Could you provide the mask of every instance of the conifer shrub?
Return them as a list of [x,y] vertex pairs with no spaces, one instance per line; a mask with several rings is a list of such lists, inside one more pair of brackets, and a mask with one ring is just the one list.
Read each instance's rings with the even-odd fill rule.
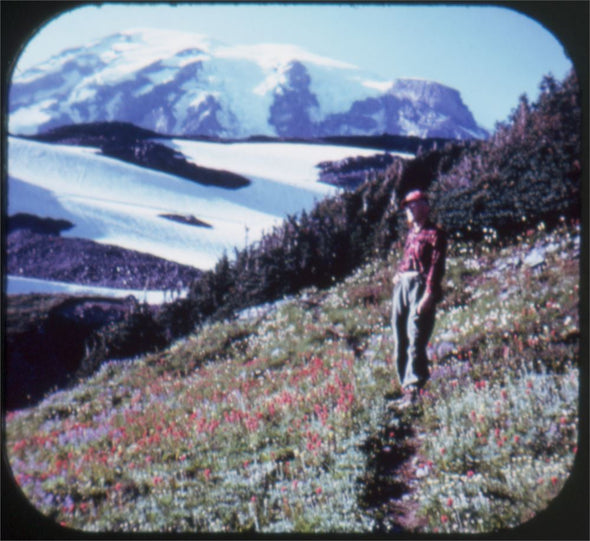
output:
[[157,321],[146,306],[139,305],[124,321],[114,322],[98,330],[91,338],[87,344],[87,350],[78,370],[78,376],[84,377],[90,375],[106,360],[129,358],[143,353],[155,351],[164,347],[168,342],[165,335],[163,326]]
[[561,85],[550,76],[545,77],[540,87],[541,92],[538,102],[530,105],[526,96],[522,96],[508,123],[498,125],[495,133],[489,140],[466,145],[461,144],[451,150],[457,157],[452,167],[445,172],[439,167],[430,187],[438,220],[449,232],[458,237],[480,240],[492,233],[492,237],[503,238],[513,237],[543,222],[551,229],[562,219],[580,219],[580,191],[581,113],[579,89],[575,73],[571,72]]

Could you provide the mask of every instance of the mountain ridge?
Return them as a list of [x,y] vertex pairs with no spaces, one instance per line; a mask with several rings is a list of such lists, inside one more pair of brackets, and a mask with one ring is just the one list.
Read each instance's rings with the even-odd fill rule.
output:
[[12,134],[29,135],[67,124],[107,121],[121,121],[159,132],[232,138],[253,136],[314,137],[345,135],[379,135],[386,134],[459,139],[484,138],[489,134],[477,124],[456,90],[436,82],[411,79],[384,81],[365,73],[356,66],[310,53],[298,47],[284,44],[262,44],[247,46],[228,46],[199,35],[145,29],[119,33],[102,39],[83,49],[70,49],[14,77],[9,94],[10,130]]

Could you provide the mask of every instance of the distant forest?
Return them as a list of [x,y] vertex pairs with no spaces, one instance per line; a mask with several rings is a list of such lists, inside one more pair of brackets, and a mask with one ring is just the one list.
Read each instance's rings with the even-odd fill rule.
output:
[[421,188],[429,191],[435,219],[445,228],[450,238],[493,243],[511,242],[518,236],[543,222],[549,230],[561,221],[579,220],[581,213],[580,186],[581,172],[581,137],[582,115],[578,79],[573,71],[561,82],[547,75],[540,85],[541,94],[535,104],[523,95],[507,121],[498,125],[489,140],[456,141],[430,145],[410,161],[396,157],[384,172],[369,172],[367,180],[356,189],[322,201],[312,210],[291,216],[256,243],[221,259],[214,268],[193,284],[187,298],[164,306],[156,315],[141,307],[124,323],[103,330],[84,361],[86,366],[96,366],[106,358],[122,358],[162,347],[173,339],[187,334],[207,319],[230,318],[242,309],[276,300],[310,286],[325,287],[341,279],[372,258],[383,258],[400,246],[406,221],[398,208],[398,201],[411,189]]

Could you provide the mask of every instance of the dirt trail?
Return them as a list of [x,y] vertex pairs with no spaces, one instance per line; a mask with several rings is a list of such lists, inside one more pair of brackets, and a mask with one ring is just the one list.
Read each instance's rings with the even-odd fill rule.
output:
[[417,505],[410,497],[418,477],[419,453],[420,443],[419,438],[409,421],[411,414],[418,414],[417,407],[410,410],[401,410],[394,401],[390,401],[386,409],[381,427],[378,432],[367,439],[364,449],[367,454],[367,467],[363,497],[367,511],[376,519],[375,533],[397,533],[413,531],[426,521],[416,516]]

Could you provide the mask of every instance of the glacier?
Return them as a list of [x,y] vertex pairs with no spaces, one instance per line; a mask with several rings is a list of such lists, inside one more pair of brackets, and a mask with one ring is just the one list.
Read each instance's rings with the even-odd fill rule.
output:
[[[337,193],[340,189],[317,181],[319,175],[318,162],[334,161],[353,156],[371,156],[380,152],[373,149],[304,143],[219,143],[172,139],[158,139],[159,143],[167,145],[182,153],[187,159],[205,167],[226,170],[242,175],[252,181],[249,186],[236,190],[206,186],[175,176],[117,160],[103,155],[95,148],[43,143],[11,136],[8,140],[8,214],[27,213],[45,218],[64,219],[74,223],[74,227],[62,233],[63,237],[77,237],[146,253],[204,270],[213,268],[224,253],[231,257],[234,251],[256,241],[287,217],[312,208],[318,200]],[[164,214],[194,216],[212,227],[208,228],[180,223],[164,218]],[[412,155],[399,154],[407,159]]]

